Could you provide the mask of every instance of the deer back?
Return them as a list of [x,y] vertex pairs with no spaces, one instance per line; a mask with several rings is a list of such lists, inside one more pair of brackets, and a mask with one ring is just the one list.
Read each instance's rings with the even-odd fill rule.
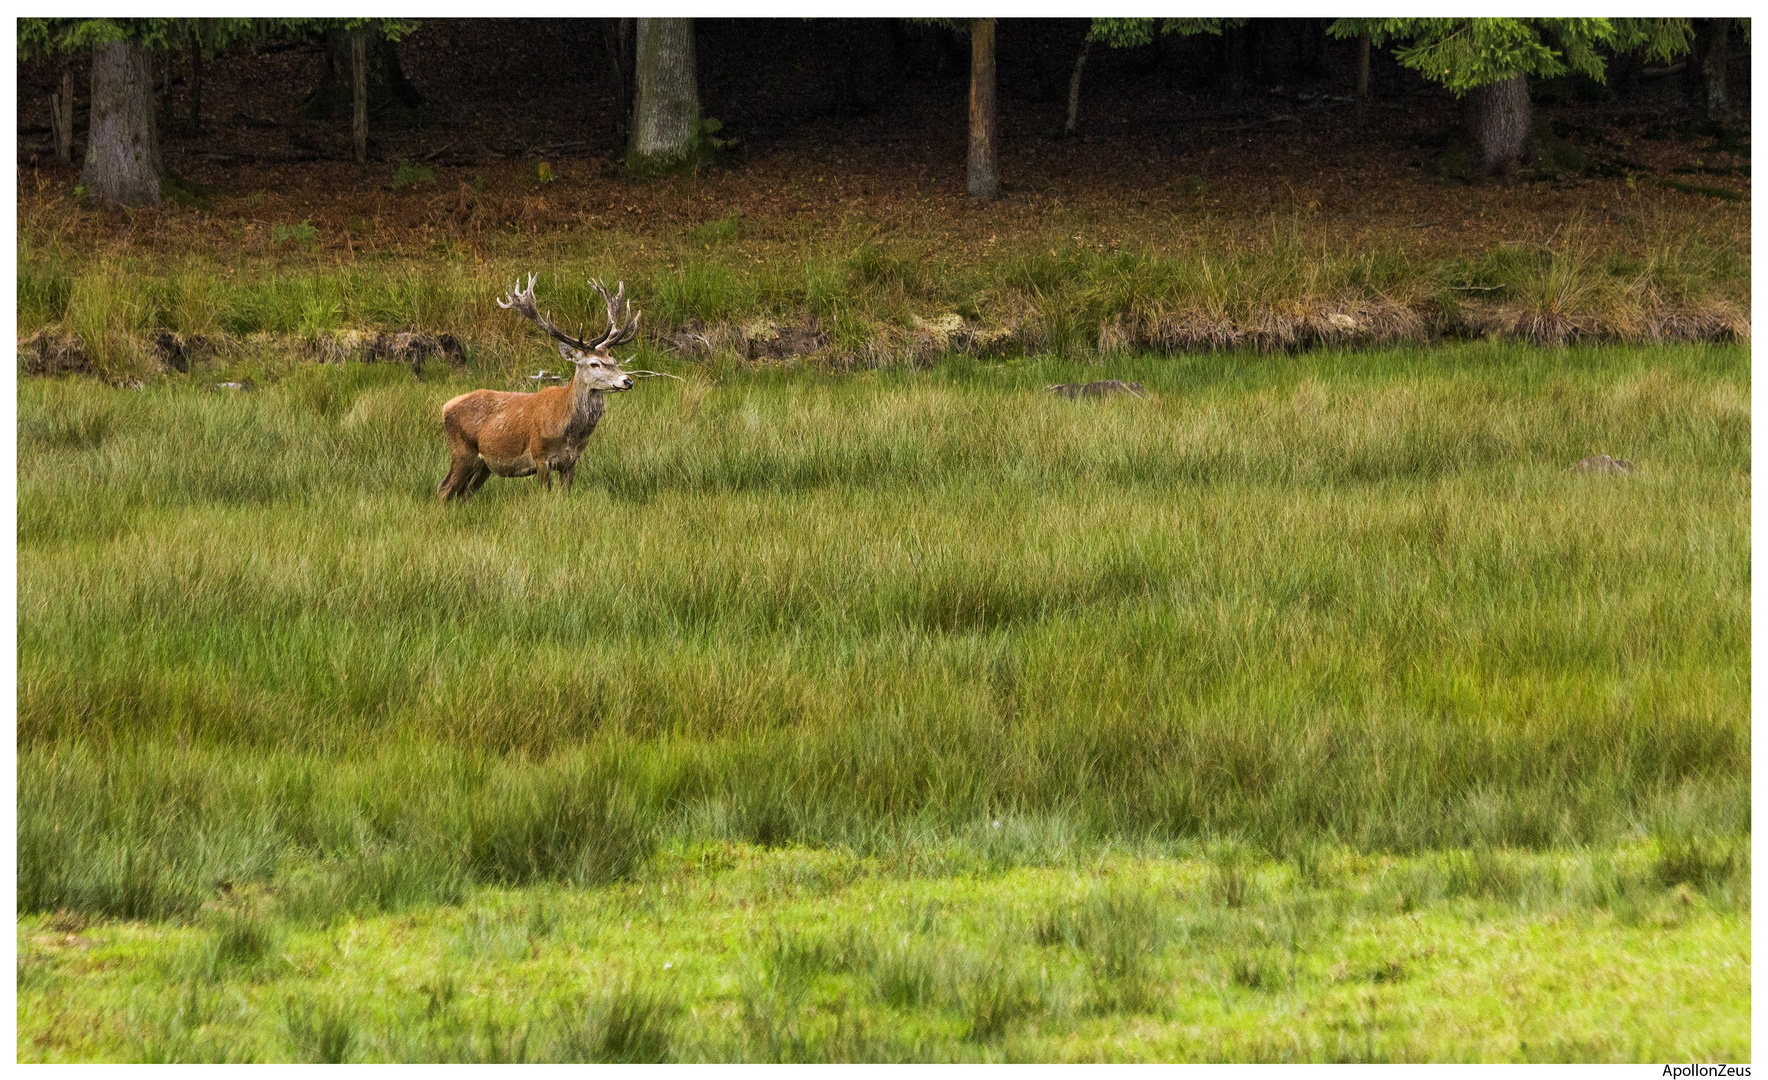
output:
[[458,430],[479,445],[482,451],[497,454],[519,454],[538,436],[546,443],[564,438],[571,422],[573,392],[571,386],[561,386],[530,393],[481,389],[452,399],[444,405],[444,425]]

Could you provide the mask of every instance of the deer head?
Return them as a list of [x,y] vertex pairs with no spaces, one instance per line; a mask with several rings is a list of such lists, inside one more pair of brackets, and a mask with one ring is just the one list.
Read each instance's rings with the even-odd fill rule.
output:
[[577,378],[588,390],[608,392],[630,390],[634,384],[632,377],[621,369],[609,350],[632,340],[636,335],[642,313],[630,313],[630,303],[624,299],[624,282],[620,283],[616,294],[610,296],[599,279],[589,282],[606,302],[609,326],[603,336],[593,342],[565,334],[554,326],[549,317],[538,312],[534,296],[535,275],[530,273],[525,291],[513,285],[510,295],[497,301],[500,307],[512,310],[533,322],[555,340],[561,357],[576,365]]

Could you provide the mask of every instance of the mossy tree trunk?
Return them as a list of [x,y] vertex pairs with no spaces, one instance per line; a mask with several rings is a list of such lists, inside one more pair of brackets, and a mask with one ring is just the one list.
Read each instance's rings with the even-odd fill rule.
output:
[[604,35],[610,64],[613,70],[615,86],[614,135],[616,146],[625,147],[630,143],[633,117],[636,19],[632,18],[612,18],[604,20]]
[[1078,113],[1083,72],[1090,51],[1091,37],[1084,39],[1073,69],[1070,82],[1067,113],[1063,132],[1065,136],[1077,135]]
[[700,120],[693,21],[688,18],[639,18],[636,23],[633,121],[630,154],[635,163],[665,165],[685,160],[693,153]]
[[1367,110],[1370,93],[1370,70],[1372,39],[1371,31],[1365,28],[1359,36],[1356,48],[1356,69],[1355,96],[1356,118],[1360,125],[1367,120]]
[[1706,120],[1714,124],[1724,125],[1730,118],[1727,77],[1729,62],[1729,33],[1732,20],[1728,18],[1696,20],[1696,55],[1691,60],[1690,67],[1695,67],[1694,59],[1698,59],[1698,82],[1697,105]]
[[82,182],[93,196],[108,206],[140,207],[161,205],[164,167],[158,143],[154,115],[152,57],[145,47],[126,40],[94,48],[88,140]]
[[414,124],[424,104],[424,97],[404,75],[393,43],[373,30],[353,32],[332,28],[325,32],[325,65],[320,82],[302,104],[302,114],[309,119],[328,120],[355,119],[356,95],[353,59],[353,40],[361,33],[365,52],[368,119],[382,123]]
[[972,46],[969,120],[968,193],[983,202],[991,202],[1000,196],[996,127],[995,19],[986,18],[971,19],[971,40]]
[[359,29],[349,33],[350,45],[353,104],[352,127],[354,153],[357,163],[366,163],[368,142],[368,106],[369,102],[367,72],[367,34]]
[[1477,157],[1472,170],[1480,175],[1511,175],[1523,162],[1532,132],[1532,110],[1526,75],[1517,75],[1470,91],[1463,100],[1463,123],[1472,139]]
[[175,48],[168,46],[160,55],[161,74],[160,79],[160,122],[170,126],[173,118],[173,97],[172,92]]
[[193,33],[189,38],[188,45],[191,72],[186,130],[189,135],[194,136],[200,132],[202,79],[203,67],[203,48],[198,37]]
[[75,80],[71,63],[63,67],[60,93],[51,95],[51,123],[56,142],[58,160],[71,164],[73,137]]
[[1244,97],[1246,92],[1247,46],[1247,29],[1243,27],[1229,26],[1223,28],[1218,42],[1219,58],[1215,82],[1217,92],[1227,99],[1236,101]]

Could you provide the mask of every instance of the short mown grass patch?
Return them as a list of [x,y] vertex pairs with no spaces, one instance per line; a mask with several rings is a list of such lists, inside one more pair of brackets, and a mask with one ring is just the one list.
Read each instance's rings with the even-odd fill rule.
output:
[[[836,891],[809,897],[770,886],[832,861],[830,853],[715,843],[666,847],[627,882],[603,889],[481,889],[463,908],[429,907],[322,927],[266,916],[278,939],[276,968],[222,967],[214,980],[157,977],[163,959],[209,948],[208,925],[96,922],[71,939],[34,915],[19,923],[21,1060],[581,1062],[746,1061],[1578,1061],[1747,1060],[1750,1054],[1748,869],[1742,865],[1714,889],[1679,892],[1655,881],[1649,845],[1493,855],[1524,880],[1552,884],[1523,898],[1438,896],[1401,909],[1384,882],[1442,876],[1445,855],[1372,859],[1338,847],[1318,853],[1330,885],[1309,884],[1283,865],[1252,859],[1246,870],[1266,883],[1256,902],[1224,909],[1210,893],[1207,853],[1116,853],[1057,868],[903,876],[887,859],[860,859]],[[1639,903],[1635,919],[1618,919],[1589,883],[1616,879]],[[276,908],[272,894],[240,894],[220,909]]]

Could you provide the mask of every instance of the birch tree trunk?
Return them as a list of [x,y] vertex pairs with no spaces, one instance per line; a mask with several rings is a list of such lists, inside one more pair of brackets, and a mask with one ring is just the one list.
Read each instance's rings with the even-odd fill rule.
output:
[[160,206],[163,165],[154,122],[151,57],[146,49],[127,40],[94,47],[88,142],[81,181],[93,195],[110,207]]
[[993,202],[1000,194],[997,154],[996,119],[995,19],[971,19],[971,38],[972,46],[968,167],[968,193],[983,202]]
[[635,76],[631,156],[636,163],[669,164],[685,160],[692,153],[700,120],[693,24],[690,18],[643,18],[637,19],[635,49]]

